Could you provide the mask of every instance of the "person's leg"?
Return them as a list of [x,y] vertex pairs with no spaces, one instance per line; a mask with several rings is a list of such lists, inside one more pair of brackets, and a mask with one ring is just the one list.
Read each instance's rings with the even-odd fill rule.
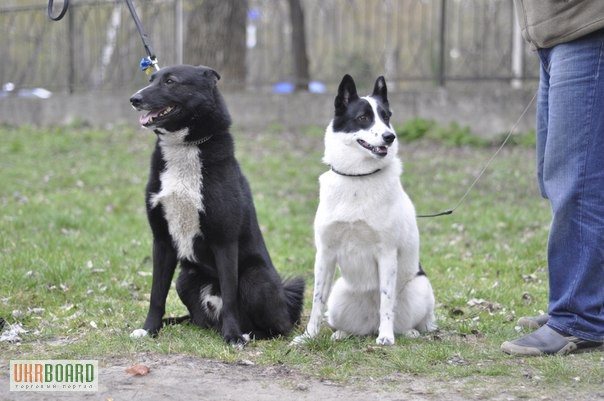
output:
[[547,324],[558,331],[590,341],[604,341],[604,67],[604,31],[599,31],[582,39],[553,47],[549,59],[549,92],[547,137],[544,151],[542,180],[545,193],[551,204],[553,215],[548,246],[549,285],[550,289],[549,310],[550,319]]
[[584,347],[593,347],[604,340],[604,205],[604,30],[573,42],[539,51],[542,63],[537,119],[537,161],[539,185],[543,195],[550,200],[553,216],[548,247],[548,260],[550,289],[549,312],[550,317],[547,324],[528,336],[502,345],[503,352],[531,355],[543,353],[571,352]]
[[536,123],[536,160],[537,180],[542,197],[547,197],[544,186],[543,179],[543,170],[545,153],[545,149],[547,141],[549,105],[549,83],[550,79],[549,70],[549,58],[551,53],[550,49],[539,50],[540,64],[540,77],[537,100]]

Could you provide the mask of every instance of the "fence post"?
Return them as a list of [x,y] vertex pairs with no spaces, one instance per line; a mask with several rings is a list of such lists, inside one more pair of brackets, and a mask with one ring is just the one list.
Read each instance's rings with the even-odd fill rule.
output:
[[183,64],[184,54],[184,25],[183,4],[183,0],[175,0],[175,29],[176,45],[175,43],[176,51],[176,64]]
[[[521,88],[523,84],[524,70],[524,42],[522,36],[521,29],[518,20],[513,16],[512,51],[512,74],[513,78],[510,85],[514,88]],[[513,6],[513,11],[515,11],[515,3]]]
[[439,86],[445,86],[445,62],[446,40],[446,0],[440,0],[440,20],[439,43],[438,69],[437,77]]
[[75,28],[75,24],[74,13],[77,8],[72,6],[72,9],[67,13],[68,23],[67,33],[68,51],[68,74],[67,78],[68,90],[69,94],[73,94],[75,91]]

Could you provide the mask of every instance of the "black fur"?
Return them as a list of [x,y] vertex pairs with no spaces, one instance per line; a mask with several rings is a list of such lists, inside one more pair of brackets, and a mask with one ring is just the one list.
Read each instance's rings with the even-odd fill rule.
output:
[[[231,119],[216,84],[220,76],[210,68],[182,65],[164,68],[153,74],[150,85],[133,95],[130,100],[133,106],[138,109],[155,111],[173,107],[172,112],[147,124],[159,135],[151,161],[150,175],[146,191],[147,214],[153,235],[153,271],[150,307],[143,328],[153,335],[160,330],[165,309],[165,303],[176,266],[180,262],[181,271],[176,283],[178,295],[188,309],[191,321],[199,326],[220,330],[227,343],[240,344],[245,342],[243,334],[249,334],[256,338],[265,338],[288,334],[300,319],[303,302],[304,282],[300,277],[283,281],[272,264],[258,224],[251,191],[235,157],[233,138],[229,131]],[[186,259],[178,260],[176,247],[169,231],[162,204],[152,208],[150,198],[161,189],[160,173],[166,168],[159,139],[186,128],[189,132],[185,139],[190,144],[181,146],[199,146],[202,165],[202,193],[205,212],[199,213],[202,235],[195,236],[194,251],[196,262]],[[218,320],[201,305],[200,291],[209,285],[211,295],[222,297],[223,307]],[[168,323],[178,323],[183,319],[173,319]],[[206,306],[213,312],[211,304]]]
[[424,271],[420,261],[419,265],[419,269],[417,275],[418,276],[427,276],[426,272]]
[[[349,133],[370,128],[374,123],[376,117],[369,103],[358,96],[355,83],[351,76],[347,74],[343,78],[339,86],[337,95],[334,102],[335,112],[333,123],[333,128],[334,132],[340,132]],[[390,111],[385,80],[381,75],[376,81],[371,97],[377,101],[379,117],[388,126],[392,112]]]

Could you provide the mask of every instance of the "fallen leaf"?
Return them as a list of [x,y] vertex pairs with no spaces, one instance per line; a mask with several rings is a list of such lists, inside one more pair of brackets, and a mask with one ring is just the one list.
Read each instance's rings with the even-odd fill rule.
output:
[[142,364],[135,364],[135,365],[128,367],[126,370],[127,373],[136,376],[143,376],[147,375],[150,371],[150,368]]
[[21,341],[20,334],[27,333],[28,331],[24,329],[21,323],[10,324],[7,322],[5,322],[5,326],[7,326],[4,331],[0,335],[0,342],[4,342],[17,343]]

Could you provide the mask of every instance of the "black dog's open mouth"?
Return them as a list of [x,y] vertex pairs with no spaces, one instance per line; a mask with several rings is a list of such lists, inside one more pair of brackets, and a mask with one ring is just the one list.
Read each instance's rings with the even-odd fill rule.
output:
[[140,117],[139,122],[142,126],[149,126],[154,124],[155,122],[164,118],[176,110],[176,106],[169,106],[162,109],[155,111],[150,111]]
[[387,155],[388,151],[388,146],[382,145],[384,146],[373,146],[361,139],[356,140],[360,145],[374,154],[379,157],[384,157]]

